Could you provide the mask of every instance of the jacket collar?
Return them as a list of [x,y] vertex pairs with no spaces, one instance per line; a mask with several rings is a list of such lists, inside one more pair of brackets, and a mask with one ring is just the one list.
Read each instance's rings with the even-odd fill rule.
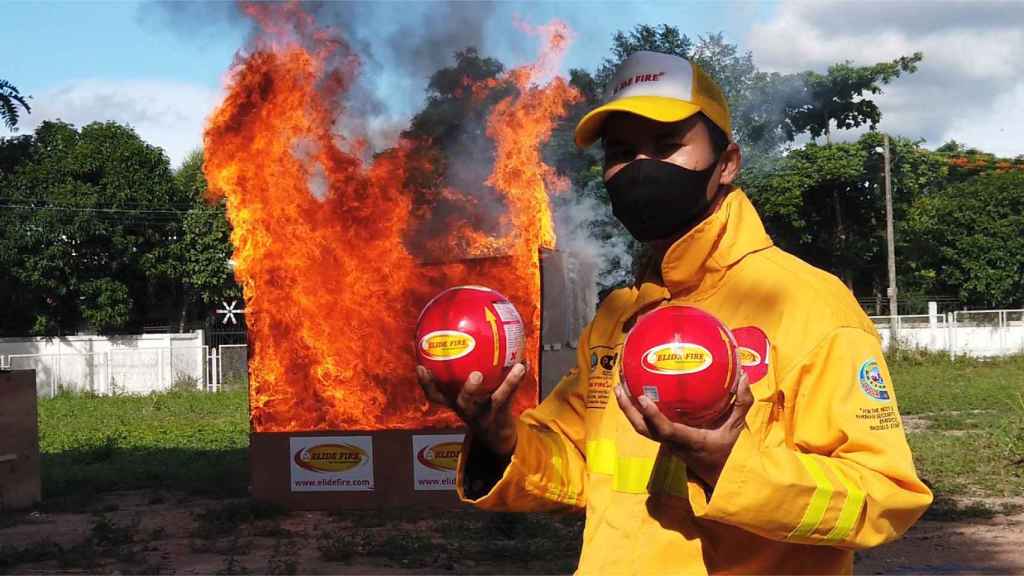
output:
[[723,273],[748,254],[771,247],[773,243],[765,230],[761,220],[746,194],[738,187],[732,189],[713,214],[673,244],[666,252],[661,263],[661,282],[673,298],[683,297],[698,299],[714,290]]

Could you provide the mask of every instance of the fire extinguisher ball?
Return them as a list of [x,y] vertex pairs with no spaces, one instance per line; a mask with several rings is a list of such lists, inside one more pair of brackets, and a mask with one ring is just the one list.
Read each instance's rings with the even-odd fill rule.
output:
[[429,370],[440,391],[450,398],[456,397],[472,372],[477,371],[483,375],[483,390],[492,391],[498,388],[511,368],[522,360],[524,344],[524,326],[521,316],[513,304],[499,292],[489,288],[478,286],[458,286],[443,291],[425,306],[418,319],[416,333],[416,351],[418,363]]
[[652,400],[667,417],[674,422],[697,427],[706,427],[716,424],[733,402],[739,375],[737,348],[733,336],[725,325],[714,316],[695,307],[670,305],[655,310],[640,317],[628,334],[624,344],[620,376],[634,402],[642,395]]

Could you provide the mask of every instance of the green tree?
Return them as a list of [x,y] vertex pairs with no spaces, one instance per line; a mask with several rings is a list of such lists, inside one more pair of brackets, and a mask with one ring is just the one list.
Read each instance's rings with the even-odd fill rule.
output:
[[206,200],[207,185],[203,169],[204,158],[201,149],[192,152],[175,172],[174,180],[180,196],[188,202],[188,208],[166,242],[158,246],[143,259],[149,277],[160,280],[171,288],[171,297],[176,306],[177,316],[173,319],[179,332],[185,331],[188,321],[202,318],[208,309],[226,299],[238,299],[241,295],[240,287],[235,283],[229,259],[231,255],[230,230],[223,199],[211,204]]
[[952,139],[939,146],[935,151],[941,153],[956,154],[965,153],[967,149],[966,145],[955,140]]
[[102,332],[139,328],[147,319],[160,316],[166,286],[150,282],[144,262],[145,256],[174,234],[181,200],[164,151],[143,142],[133,130],[115,123],[92,123],[79,130],[63,122],[43,122],[32,136],[0,140],[0,267],[5,274],[0,313],[0,330],[7,334],[51,335],[85,327]]
[[954,184],[935,193],[919,197],[909,211],[907,227],[911,243],[909,253],[915,274],[914,281],[933,293],[955,294],[967,306],[993,308],[1018,308],[1024,306],[1024,188],[1024,172],[988,172]]
[[7,128],[13,131],[17,131],[17,125],[20,118],[18,107],[19,104],[26,112],[31,113],[31,108],[27,101],[28,97],[21,94],[15,86],[6,80],[0,79],[0,117]]
[[881,118],[881,111],[874,101],[863,96],[866,92],[875,95],[882,94],[882,87],[903,74],[916,72],[918,63],[924,58],[920,51],[910,56],[902,56],[890,62],[883,62],[868,66],[854,66],[850,60],[830,66],[825,74],[809,71],[800,74],[804,89],[801,93],[794,94],[787,104],[787,136],[792,140],[796,135],[807,132],[815,139],[825,134],[827,143],[831,143],[831,131],[833,124],[839,129],[851,129],[867,124],[874,130]]
[[[428,83],[426,106],[412,118],[409,129],[402,133],[403,137],[417,143],[411,158],[420,168],[410,171],[406,185],[413,193],[414,214],[416,218],[407,238],[407,247],[427,261],[445,260],[451,257],[450,253],[430,253],[431,247],[438,244],[426,241],[456,227],[459,222],[470,221],[479,229],[499,233],[502,196],[485,185],[495,158],[495,145],[486,134],[486,122],[491,111],[497,103],[514,92],[515,87],[500,78],[506,67],[494,58],[482,56],[474,46],[455,52],[455,64],[432,73]],[[449,194],[449,190],[470,194],[476,201],[467,202],[457,194]]]
[[[882,135],[870,131],[857,141],[824,146],[811,143],[793,151],[770,166],[753,167],[746,177],[746,190],[762,215],[766,226],[778,245],[810,262],[833,272],[857,293],[880,295],[887,284],[884,193],[882,157],[876,150],[882,143]],[[894,137],[890,142],[897,248],[898,254],[906,254],[911,234],[903,224],[910,207],[917,198],[934,192],[943,186],[948,169],[943,159],[919,146],[920,142]],[[901,258],[899,272],[908,279],[915,271]]]

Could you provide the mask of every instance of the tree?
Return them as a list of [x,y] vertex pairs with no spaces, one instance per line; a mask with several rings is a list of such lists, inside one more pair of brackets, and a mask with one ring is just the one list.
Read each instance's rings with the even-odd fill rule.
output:
[[182,205],[164,151],[143,142],[133,130],[115,123],[92,123],[79,130],[63,122],[43,122],[32,136],[0,140],[0,268],[5,274],[0,311],[0,330],[9,335],[52,335],[85,327],[102,332],[137,329],[148,319],[161,314],[162,296],[168,286],[150,282],[143,258],[174,233],[175,220],[180,218],[174,208]]
[[[455,65],[435,71],[428,81],[426,106],[412,118],[410,128],[402,133],[402,137],[416,143],[411,159],[420,169],[410,171],[406,184],[413,193],[415,219],[407,238],[407,247],[421,259],[432,261],[451,258],[450,252],[433,253],[440,244],[428,241],[446,231],[456,229],[460,222],[470,221],[479,229],[499,234],[501,207],[505,201],[500,194],[484,185],[494,164],[495,144],[486,134],[486,122],[491,111],[498,102],[514,93],[516,87],[500,78],[505,69],[501,61],[480,55],[476,48],[468,47],[455,53]],[[462,194],[467,194],[474,199],[468,202]]]
[[940,146],[934,151],[941,153],[958,154],[965,153],[967,149],[966,145],[955,140],[951,139]]
[[28,97],[21,95],[18,89],[12,84],[6,80],[0,79],[0,115],[6,127],[12,131],[16,131],[18,122],[20,117],[17,105],[20,105],[28,114],[32,111],[27,101]]
[[204,157],[201,149],[192,152],[175,172],[174,181],[181,197],[187,200],[189,208],[167,242],[158,246],[143,259],[150,277],[160,279],[172,287],[173,299],[177,307],[176,323],[179,332],[183,332],[189,320],[201,318],[212,306],[224,300],[240,298],[242,289],[235,283],[229,260],[232,252],[230,237],[231,228],[227,220],[224,199],[211,203],[207,202],[207,184],[203,170]]
[[[768,230],[778,245],[812,263],[835,273],[855,292],[879,295],[886,284],[884,199],[882,156],[874,150],[883,143],[881,134],[869,132],[856,141],[823,146],[812,143],[793,151],[770,166],[752,167],[745,177],[747,192],[759,210]],[[894,137],[890,143],[897,249],[900,254],[906,253],[910,235],[903,223],[914,200],[942,188],[948,169],[942,158],[920,147],[919,142]],[[914,275],[907,261],[900,259],[901,278]]]
[[888,84],[905,73],[914,73],[923,57],[921,51],[909,56],[902,56],[890,62],[883,62],[868,66],[854,66],[850,60],[830,66],[825,75],[810,70],[801,74],[804,90],[794,95],[787,105],[787,135],[791,141],[797,134],[808,132],[813,139],[825,134],[827,143],[831,143],[831,127],[834,123],[838,129],[848,129],[867,124],[874,130],[881,118],[881,111],[873,100],[864,97],[865,92],[877,95],[883,91],[881,85]]
[[992,308],[1021,308],[1024,304],[1024,172],[989,172],[952,185],[936,193],[919,197],[910,210],[907,226],[911,240],[910,259],[914,266],[915,280],[928,291],[956,294],[962,302],[970,306]]

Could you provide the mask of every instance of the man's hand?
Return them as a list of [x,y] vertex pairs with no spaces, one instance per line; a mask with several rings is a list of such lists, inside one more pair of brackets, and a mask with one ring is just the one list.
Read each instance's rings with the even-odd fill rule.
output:
[[432,402],[444,405],[453,410],[466,424],[472,433],[484,442],[491,452],[502,458],[509,458],[515,449],[516,441],[515,419],[512,415],[510,399],[527,372],[527,365],[521,362],[513,367],[501,385],[491,393],[481,390],[483,380],[481,372],[472,372],[454,401],[440,392],[429,371],[424,366],[417,366],[417,378],[427,398]]
[[714,428],[696,428],[672,422],[660,411],[656,404],[645,396],[640,396],[636,406],[622,385],[617,386],[615,392],[620,407],[637,432],[660,443],[683,459],[688,468],[713,488],[738,437],[745,424],[745,416],[754,402],[746,374],[741,371],[735,400],[727,417],[723,415],[723,421]]

